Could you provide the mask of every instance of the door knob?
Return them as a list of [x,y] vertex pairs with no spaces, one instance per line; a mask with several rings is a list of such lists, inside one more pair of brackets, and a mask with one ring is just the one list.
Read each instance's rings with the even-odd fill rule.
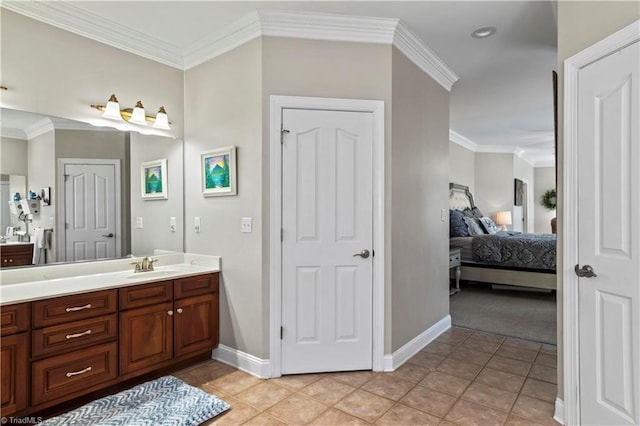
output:
[[110,234],[103,234],[102,237],[111,238],[115,237],[114,236],[114,234],[112,233],[108,233]]
[[365,259],[369,257],[370,256],[370,252],[368,250],[364,249],[359,253],[354,254],[353,257],[359,256]]
[[582,277],[590,278],[593,277],[597,277],[591,265],[584,265],[581,269],[577,263],[575,266],[575,272],[577,276]]

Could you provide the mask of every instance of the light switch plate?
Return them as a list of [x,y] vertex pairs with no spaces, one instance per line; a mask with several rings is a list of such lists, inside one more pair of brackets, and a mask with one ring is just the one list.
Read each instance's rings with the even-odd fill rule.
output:
[[201,222],[200,217],[195,217],[194,220],[194,230],[196,233],[200,233],[201,229]]
[[241,220],[241,232],[246,233],[251,233],[252,231],[252,218],[250,217],[242,217]]
[[139,229],[143,229],[143,217],[136,217],[136,228]]
[[446,222],[447,218],[447,210],[445,209],[441,209],[441,220],[442,222]]
[[176,217],[170,217],[170,232],[176,232]]

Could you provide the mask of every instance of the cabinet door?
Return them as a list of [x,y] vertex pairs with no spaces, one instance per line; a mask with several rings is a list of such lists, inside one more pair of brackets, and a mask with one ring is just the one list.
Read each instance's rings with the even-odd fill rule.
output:
[[1,412],[5,417],[24,409],[27,407],[27,379],[28,339],[28,333],[23,333],[2,338],[0,354],[1,394]]
[[217,295],[210,294],[182,299],[175,302],[175,356],[178,357],[185,354],[205,351],[210,350],[217,346],[218,340],[218,310]]
[[172,359],[173,355],[173,306],[171,302],[120,312],[120,375],[137,371],[141,373],[151,370],[154,366],[165,361]]

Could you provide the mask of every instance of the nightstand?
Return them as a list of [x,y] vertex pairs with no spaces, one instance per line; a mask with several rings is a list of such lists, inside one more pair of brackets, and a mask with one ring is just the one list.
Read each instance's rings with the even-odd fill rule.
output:
[[454,295],[460,291],[460,287],[459,285],[461,274],[461,247],[450,247],[449,254],[449,269],[455,268],[455,277],[456,283],[455,288],[450,288],[450,295]]

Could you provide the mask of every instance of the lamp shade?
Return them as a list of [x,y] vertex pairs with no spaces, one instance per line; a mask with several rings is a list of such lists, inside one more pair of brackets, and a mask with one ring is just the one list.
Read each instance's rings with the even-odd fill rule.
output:
[[155,122],[153,126],[154,128],[168,130],[170,129],[168,118],[168,116],[163,106],[161,106],[156,116]]
[[497,224],[502,225],[511,225],[512,223],[512,218],[511,211],[501,211],[497,213],[496,222]]
[[120,112],[120,108],[119,103],[115,95],[116,94],[112,94],[108,101],[104,111],[102,115],[105,118],[116,120],[123,121],[123,118]]
[[140,125],[147,125],[144,107],[143,106],[141,102],[142,101],[138,101],[135,106],[132,113],[131,117],[128,122],[134,123]]

